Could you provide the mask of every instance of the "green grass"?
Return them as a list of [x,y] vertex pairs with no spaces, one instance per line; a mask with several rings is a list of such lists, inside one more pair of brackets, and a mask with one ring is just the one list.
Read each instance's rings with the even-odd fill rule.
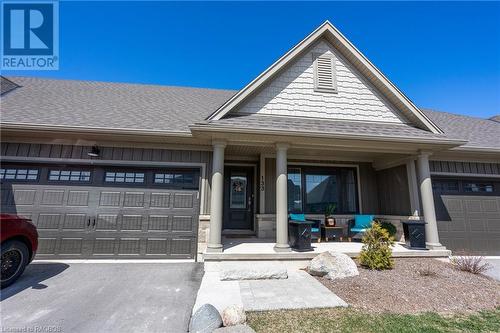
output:
[[322,309],[255,312],[247,313],[248,323],[257,333],[264,332],[275,332],[279,333],[290,332],[304,333],[309,332],[347,332],[360,333],[364,332],[405,333],[477,332],[500,332],[500,308],[490,311],[484,311],[473,314],[465,315],[442,316],[435,313],[426,313],[413,315],[388,313],[380,314],[368,314],[354,309]]

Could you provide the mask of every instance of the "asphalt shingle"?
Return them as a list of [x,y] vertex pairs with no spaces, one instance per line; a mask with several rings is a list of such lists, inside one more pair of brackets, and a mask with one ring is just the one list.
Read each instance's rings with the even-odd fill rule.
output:
[[1,80],[2,89],[1,106],[1,122],[6,123],[124,129],[149,130],[183,133],[190,133],[189,126],[196,123],[208,126],[212,125],[263,129],[290,130],[343,134],[364,133],[380,136],[428,138],[450,138],[470,141],[462,147],[483,148],[500,148],[500,123],[494,119],[485,119],[429,110],[423,110],[446,134],[436,135],[409,125],[395,125],[380,123],[353,122],[333,120],[294,118],[252,115],[238,116],[230,116],[217,121],[208,122],[204,120],[232,96],[237,91],[182,87],[86,81],[60,80],[25,77],[9,77]]

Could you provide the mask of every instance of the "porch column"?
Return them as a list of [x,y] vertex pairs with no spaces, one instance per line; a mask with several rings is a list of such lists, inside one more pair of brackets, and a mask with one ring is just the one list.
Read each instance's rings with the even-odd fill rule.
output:
[[223,247],[221,240],[222,227],[223,209],[223,196],[224,178],[223,174],[224,170],[224,151],[227,143],[223,141],[213,141],[213,156],[211,200],[210,219],[209,242],[207,246],[207,252],[222,252]]
[[276,146],[276,216],[276,243],[274,249],[276,252],[290,251],[290,247],[288,243],[288,219],[287,196],[287,150],[289,145],[285,143],[278,143]]
[[430,153],[423,152],[417,157],[419,180],[419,185],[424,219],[426,223],[425,227],[427,247],[431,249],[438,248],[443,248],[439,241],[437,225],[434,202],[430,172],[429,165],[429,157]]

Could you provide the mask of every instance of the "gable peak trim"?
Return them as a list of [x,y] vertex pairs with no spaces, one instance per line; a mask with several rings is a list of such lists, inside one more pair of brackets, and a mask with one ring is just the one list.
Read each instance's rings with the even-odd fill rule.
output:
[[387,91],[381,91],[382,94],[389,98],[392,102],[396,101],[399,109],[421,128],[436,134],[440,134],[444,132],[435,124],[406,96],[377,68],[339,31],[327,20],[286,53],[258,76],[239,91],[206,119],[209,120],[219,120],[240,105],[251,95],[271,79],[282,69],[303,53],[306,49],[322,38],[324,38],[337,48],[343,55],[345,53],[354,56],[359,63],[355,67],[360,67],[369,71],[374,76],[369,80],[379,83]]

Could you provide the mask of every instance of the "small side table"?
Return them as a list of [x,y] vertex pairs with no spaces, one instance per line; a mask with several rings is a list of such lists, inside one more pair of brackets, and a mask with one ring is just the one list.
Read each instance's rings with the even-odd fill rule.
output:
[[343,240],[344,234],[343,228],[344,227],[340,226],[331,227],[323,225],[321,227],[321,234],[323,238],[324,236],[325,241],[329,241],[329,238],[339,239],[341,241]]

